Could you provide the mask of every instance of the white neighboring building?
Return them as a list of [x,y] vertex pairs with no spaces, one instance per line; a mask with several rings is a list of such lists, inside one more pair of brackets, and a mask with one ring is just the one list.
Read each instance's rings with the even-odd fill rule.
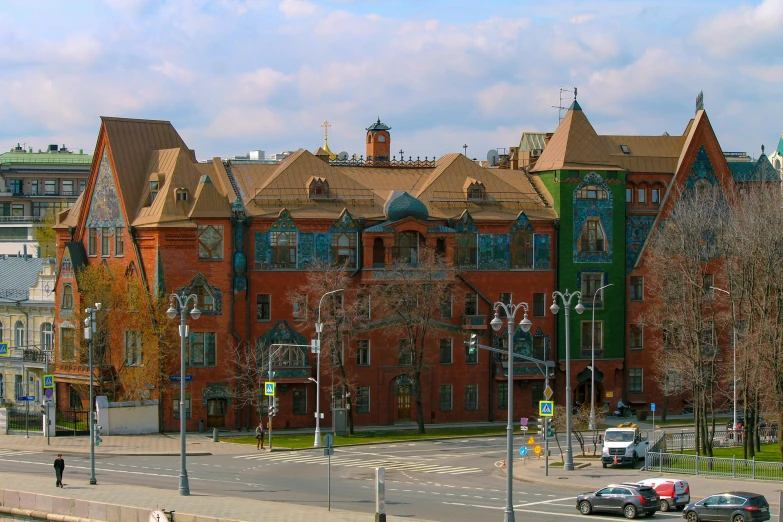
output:
[[0,259],[0,342],[6,343],[6,356],[0,356],[0,403],[20,412],[26,404],[15,400],[19,395],[30,395],[36,398],[30,405],[30,411],[40,412],[42,390],[42,379],[52,352],[55,299],[56,261],[50,258],[12,257],[2,255]]
[[778,144],[776,148],[768,157],[773,166],[778,172],[783,177],[783,132],[781,132],[781,136],[779,140]]

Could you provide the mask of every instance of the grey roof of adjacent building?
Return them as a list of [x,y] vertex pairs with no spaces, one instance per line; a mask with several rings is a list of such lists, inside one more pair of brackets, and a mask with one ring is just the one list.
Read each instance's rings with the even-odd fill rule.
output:
[[54,262],[48,258],[16,257],[2,256],[0,259],[0,301],[10,301],[26,300],[29,289],[36,283],[39,274],[42,270],[44,263]]

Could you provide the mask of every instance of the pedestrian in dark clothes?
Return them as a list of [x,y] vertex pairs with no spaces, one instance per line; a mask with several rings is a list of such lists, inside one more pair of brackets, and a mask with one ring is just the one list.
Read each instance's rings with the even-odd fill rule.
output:
[[264,422],[260,421],[258,426],[256,429],[257,449],[264,449],[264,437],[265,433],[264,430],[263,423]]
[[58,454],[57,458],[54,462],[54,467],[56,475],[56,487],[63,488],[62,479],[64,468],[64,461],[62,457],[62,454]]

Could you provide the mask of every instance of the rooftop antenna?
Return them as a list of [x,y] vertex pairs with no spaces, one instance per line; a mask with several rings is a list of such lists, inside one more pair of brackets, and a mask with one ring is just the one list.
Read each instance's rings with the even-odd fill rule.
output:
[[558,115],[558,125],[562,121],[563,115],[563,111],[568,110],[568,107],[563,106],[564,93],[573,93],[573,98],[576,102],[577,94],[577,87],[574,87],[573,90],[566,89],[564,88],[560,88],[559,99],[559,106],[548,106],[559,110]]

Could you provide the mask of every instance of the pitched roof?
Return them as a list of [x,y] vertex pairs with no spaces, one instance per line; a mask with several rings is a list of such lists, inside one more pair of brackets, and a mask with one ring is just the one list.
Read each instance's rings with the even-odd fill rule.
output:
[[608,148],[605,140],[598,136],[579,105],[575,100],[530,172],[536,172],[567,169],[581,170],[586,169],[618,170],[622,169],[610,157]]
[[768,157],[763,153],[756,162],[728,162],[728,166],[731,172],[732,176],[736,182],[768,182],[781,181],[780,175],[771,163]]
[[78,197],[72,206],[59,213],[56,217],[56,223],[52,228],[59,229],[66,229],[70,227],[77,227],[80,213],[80,210],[85,198],[85,192],[82,192]]
[[[123,202],[128,210],[136,208],[147,183],[147,171],[152,151],[167,149],[183,149],[194,163],[196,160],[195,155],[187,146],[172,125],[167,121],[106,117],[101,118],[108,140],[119,190]],[[136,216],[128,216],[130,222]],[[96,150],[96,155],[101,152]]]
[[231,210],[230,205],[225,196],[219,192],[215,185],[207,175],[203,175],[200,180],[194,198],[193,206],[188,216],[192,219],[195,218],[212,218],[231,217]]
[[25,291],[35,284],[38,278],[38,274],[42,271],[44,263],[49,263],[55,261],[49,258],[15,257],[2,256],[0,259],[0,290],[10,290]]
[[546,146],[546,141],[547,132],[523,132],[522,136],[520,140],[519,149],[520,152],[525,152],[535,150],[543,150]]

